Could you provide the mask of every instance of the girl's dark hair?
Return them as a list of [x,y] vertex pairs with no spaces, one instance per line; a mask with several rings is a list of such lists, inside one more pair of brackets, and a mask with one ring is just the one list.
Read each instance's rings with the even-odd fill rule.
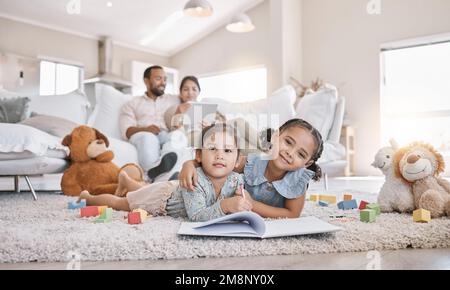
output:
[[[321,135],[319,131],[306,121],[301,119],[293,119],[288,121],[279,128],[280,134],[287,129],[294,127],[299,127],[305,129],[310,132],[314,139],[316,143],[316,149],[312,156],[310,160],[313,160],[313,162],[307,169],[315,172],[315,175],[312,180],[319,181],[322,176],[322,171],[320,167],[316,162],[320,159],[323,151],[323,140]],[[263,132],[261,137],[267,142],[271,142],[271,138],[275,130],[270,128]]]
[[226,133],[232,136],[237,149],[238,157],[239,159],[240,151],[239,140],[240,140],[238,132],[236,128],[235,127],[225,123],[216,123],[206,127],[202,130],[201,139],[201,148],[199,149],[203,148],[204,144],[204,140],[205,140],[212,135],[216,133]]
[[186,76],[186,78],[185,76],[181,82],[180,87],[180,92],[181,92],[183,87],[187,81],[191,81],[195,83],[199,90],[200,93],[201,89],[198,79],[194,76]]

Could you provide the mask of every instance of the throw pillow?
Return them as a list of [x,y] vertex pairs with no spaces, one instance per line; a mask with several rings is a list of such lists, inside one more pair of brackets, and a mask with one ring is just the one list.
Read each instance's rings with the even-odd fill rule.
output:
[[58,117],[63,118],[69,120],[78,124],[86,124],[87,120],[88,113],[88,109],[90,106],[89,102],[84,94],[80,91],[76,91],[63,95],[37,96],[31,97],[30,110],[39,114]]
[[29,114],[29,107],[30,99],[26,98],[18,97],[19,98],[5,99],[0,99],[0,123],[17,123],[27,118]]
[[53,116],[41,115],[37,115],[34,111],[31,115],[31,117],[21,122],[20,124],[26,125],[40,130],[45,132],[51,135],[63,138],[71,133],[75,128],[80,126],[76,123],[66,119]]
[[305,95],[298,104],[296,110],[296,117],[307,121],[321,133],[323,140],[327,140],[329,135],[330,130],[333,124],[337,101],[337,89],[328,85],[328,86],[314,93]]
[[122,93],[111,86],[102,84],[96,84],[95,88],[96,100],[96,106],[88,122],[88,125],[98,130],[110,138],[115,138],[121,140],[123,140],[120,130],[119,121],[120,112],[124,104],[131,100],[134,97]]
[[[227,120],[230,120],[238,118],[243,118],[254,130],[259,131],[269,127],[276,129],[287,121],[295,117],[295,113],[294,104],[296,96],[295,89],[291,86],[286,86],[272,93],[268,98],[252,102],[242,103],[232,103],[222,99],[212,98],[208,98],[202,99],[202,102],[219,104],[218,111],[226,116]],[[279,120],[279,125],[273,122]]]

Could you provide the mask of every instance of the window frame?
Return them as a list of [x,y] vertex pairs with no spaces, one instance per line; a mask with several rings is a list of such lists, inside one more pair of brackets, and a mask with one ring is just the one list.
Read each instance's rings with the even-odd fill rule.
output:
[[[418,112],[404,112],[396,113],[395,116],[385,110],[386,106],[384,103],[387,96],[386,90],[387,86],[386,56],[386,52],[397,50],[437,45],[445,43],[450,43],[450,33],[434,35],[429,36],[392,42],[381,45],[380,54],[380,130],[381,142],[384,143],[390,138],[384,132],[385,129],[389,120],[398,119],[429,119],[443,117],[450,118],[450,110],[447,109],[443,110],[430,110]],[[450,155],[450,152],[445,152],[445,155]]]
[[[264,69],[266,74],[265,85],[264,89],[265,93],[262,97],[262,98],[254,100],[245,100],[241,102],[251,102],[266,99],[268,95],[268,91],[267,86],[269,78],[268,79],[269,74],[268,67],[265,65],[257,65],[255,66],[243,67],[235,69],[219,71],[204,74],[200,74],[197,76],[201,86],[202,84],[202,79],[221,76],[249,71],[254,70]],[[200,100],[204,98],[211,98],[209,97],[218,98],[215,96],[205,96],[203,93],[203,86],[202,88],[202,94],[200,98]],[[228,100],[225,98],[219,98],[221,99]]]
[[[39,84],[41,84],[41,77],[40,73],[42,62],[46,62],[51,63],[55,65],[55,80],[53,86],[53,90],[52,94],[44,94],[47,95],[57,95],[57,84],[58,80],[57,69],[58,65],[62,65],[75,67],[78,68],[78,90],[84,91],[84,64],[74,61],[51,57],[45,56],[38,56],[39,64]],[[40,95],[44,95],[41,92],[41,88],[39,85],[39,91]]]

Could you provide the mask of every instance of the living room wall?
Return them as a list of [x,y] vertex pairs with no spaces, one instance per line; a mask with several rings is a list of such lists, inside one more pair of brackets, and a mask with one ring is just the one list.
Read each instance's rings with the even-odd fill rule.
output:
[[225,25],[194,44],[171,57],[171,66],[180,70],[181,76],[192,74],[199,76],[244,69],[264,65],[268,70],[267,91],[270,93],[287,83],[291,76],[301,81],[302,72],[301,19],[302,4],[301,0],[264,0],[263,2],[247,12],[257,29],[249,33],[240,34],[230,33],[225,29]]
[[[95,37],[89,36],[82,36],[42,27],[0,17],[0,52],[12,53],[28,57],[36,57],[40,55],[68,60],[84,64],[85,68],[85,77],[88,78],[98,73],[98,41]],[[132,60],[169,66],[169,58],[118,45],[114,45],[114,53],[113,72],[118,75],[127,76],[123,75],[124,69]]]
[[257,29],[250,33],[239,34],[228,32],[223,26],[211,34],[175,55],[171,57],[171,66],[180,70],[180,76],[191,75],[204,75],[212,73],[222,72],[268,64],[270,61],[270,20],[270,1],[265,1],[247,12]]
[[347,109],[350,122],[356,129],[356,175],[380,174],[370,166],[374,155],[379,147],[389,145],[380,143],[380,45],[388,42],[450,32],[450,0],[381,0],[381,15],[368,15],[366,7],[370,0],[347,0],[343,1],[327,0],[303,0],[303,22],[302,26],[303,60],[303,80],[306,84],[318,77],[337,86],[342,96],[347,96]]

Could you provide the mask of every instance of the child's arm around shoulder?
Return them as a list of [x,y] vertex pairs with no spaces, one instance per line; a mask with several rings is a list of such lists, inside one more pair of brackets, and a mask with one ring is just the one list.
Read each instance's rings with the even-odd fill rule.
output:
[[234,172],[241,174],[244,173],[244,169],[247,162],[247,158],[248,157],[240,155],[239,159],[234,170]]

